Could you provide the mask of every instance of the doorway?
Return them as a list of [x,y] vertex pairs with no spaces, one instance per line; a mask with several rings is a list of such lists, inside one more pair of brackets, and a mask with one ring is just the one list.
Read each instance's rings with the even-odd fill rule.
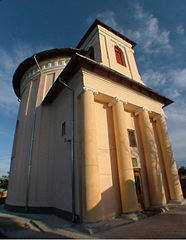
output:
[[135,183],[137,198],[138,202],[138,206],[141,212],[144,208],[143,197],[142,185],[141,178],[140,168],[134,168],[134,173]]

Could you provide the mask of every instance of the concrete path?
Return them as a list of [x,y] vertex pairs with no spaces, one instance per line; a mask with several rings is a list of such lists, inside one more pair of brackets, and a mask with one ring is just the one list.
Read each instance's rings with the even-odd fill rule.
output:
[[186,237],[186,207],[178,208],[168,212],[160,213],[160,214],[149,217],[140,221],[123,226],[100,233],[96,235],[95,236],[95,237],[100,238],[110,238],[108,239],[117,238],[115,239],[120,238],[124,239],[125,238],[129,239],[134,238],[142,238],[153,239],[162,238],[160,239],[166,238],[171,239],[175,238],[180,239],[185,239]]
[[139,215],[137,218],[134,216],[124,216],[121,218],[114,219],[111,221],[102,223],[94,224],[77,225],[56,216],[47,214],[23,214],[7,211],[4,210],[2,204],[0,207],[0,233],[4,234],[0,238],[7,238],[28,239],[32,238],[35,239],[40,239],[77,238],[86,239],[105,238],[109,239],[116,238],[124,239],[137,238],[162,238],[178,238],[182,239],[186,238],[186,205],[182,206],[169,206],[170,211],[165,212],[144,218]]

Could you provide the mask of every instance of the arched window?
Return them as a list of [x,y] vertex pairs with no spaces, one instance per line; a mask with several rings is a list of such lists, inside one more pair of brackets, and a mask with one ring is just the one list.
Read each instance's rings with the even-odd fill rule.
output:
[[95,59],[94,52],[94,48],[91,46],[88,51],[87,56],[88,58],[89,56],[89,58],[94,60]]
[[120,65],[126,66],[126,65],[123,53],[121,49],[119,47],[115,46],[114,50],[115,48],[115,52],[116,58],[117,63],[122,64]]

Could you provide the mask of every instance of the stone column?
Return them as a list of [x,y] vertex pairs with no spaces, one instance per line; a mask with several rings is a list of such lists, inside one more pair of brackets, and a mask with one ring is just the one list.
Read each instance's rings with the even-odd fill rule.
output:
[[164,115],[160,115],[154,118],[154,119],[156,122],[157,129],[160,143],[162,152],[165,169],[166,174],[169,188],[170,196],[171,200],[175,200],[180,201],[178,200],[183,200],[183,195],[179,179],[176,163],[174,158],[171,146],[170,138],[169,138],[167,126],[165,117]]
[[136,113],[136,115],[139,115],[139,121],[142,138],[144,151],[146,165],[148,181],[149,190],[151,205],[153,205],[157,206],[162,205],[166,202],[161,173],[161,169],[159,165],[159,160],[157,152],[157,149],[154,136],[152,127],[150,121],[148,110],[144,108],[140,108]]
[[134,212],[139,210],[138,208],[138,204],[136,192],[134,175],[132,162],[129,141],[128,137],[127,124],[125,118],[125,113],[124,108],[123,101],[117,98],[108,105],[112,107],[113,111],[114,123],[114,127],[116,143],[117,160],[118,166],[119,181],[120,187],[121,196],[122,210],[125,213]]
[[82,103],[82,171],[83,169],[82,176],[82,198],[83,222],[94,222],[102,220],[101,198],[100,185],[100,179],[99,166],[97,154],[97,146],[96,123],[95,117],[94,100],[94,90],[89,88],[84,88],[85,91],[83,92],[81,97]]

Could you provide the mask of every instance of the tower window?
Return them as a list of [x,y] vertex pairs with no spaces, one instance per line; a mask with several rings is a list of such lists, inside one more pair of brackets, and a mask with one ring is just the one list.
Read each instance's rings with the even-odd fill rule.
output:
[[122,51],[119,47],[115,46],[115,51],[116,59],[117,63],[122,64],[120,65],[126,66],[125,59],[124,61],[124,56]]
[[88,51],[87,56],[88,57],[93,60],[95,59],[94,52],[94,48],[91,46]]
[[136,141],[135,132],[132,130],[128,130],[129,141],[130,147],[136,147],[137,145]]

